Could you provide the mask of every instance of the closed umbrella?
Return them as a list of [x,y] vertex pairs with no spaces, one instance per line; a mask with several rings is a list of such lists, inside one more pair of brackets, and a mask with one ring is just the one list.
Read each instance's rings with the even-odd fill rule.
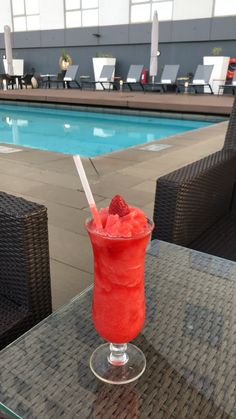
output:
[[7,66],[7,70],[6,72],[10,75],[14,75],[13,64],[12,52],[11,37],[11,30],[9,26],[5,24],[4,29],[4,35],[5,49]]
[[159,29],[158,16],[157,11],[155,11],[153,17],[152,27],[151,36],[151,45],[150,64],[149,73],[152,78],[152,83],[154,83],[155,76],[157,75],[157,65],[158,45],[158,41]]

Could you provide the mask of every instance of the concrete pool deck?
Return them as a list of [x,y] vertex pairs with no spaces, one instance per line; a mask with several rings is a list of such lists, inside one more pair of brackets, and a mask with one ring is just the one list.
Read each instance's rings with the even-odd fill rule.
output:
[[28,101],[48,103],[61,103],[73,105],[108,107],[123,109],[133,109],[146,110],[163,111],[196,113],[229,115],[233,100],[233,96],[229,95],[189,94],[170,94],[168,93],[162,94],[154,92],[149,93],[125,91],[121,92],[117,91],[97,91],[73,89],[44,89],[39,89],[8,90],[6,91],[0,90],[0,100],[7,100]]
[[[2,142],[1,146],[16,148],[22,151],[5,154],[0,153],[0,186],[1,190],[45,205],[48,209],[53,305],[54,309],[67,302],[92,282],[92,253],[88,237],[84,227],[84,222],[89,214],[88,206],[71,156],[62,154],[24,148],[17,145],[11,146]],[[94,158],[93,160],[99,172],[98,176],[88,159],[83,159],[84,164],[91,186],[98,207],[106,206],[114,194],[119,193],[131,204],[141,207],[149,217],[152,217],[156,179],[160,176],[220,149],[223,145],[227,122],[220,122],[218,124],[170,137],[153,143],[158,146],[156,151],[145,149],[147,145],[135,147]],[[224,110],[223,114],[228,115],[233,101],[232,97],[219,97],[222,102],[218,107]],[[198,100],[205,101],[205,96],[199,95]],[[18,92],[11,91],[16,101]],[[167,95],[159,95],[164,100]]]

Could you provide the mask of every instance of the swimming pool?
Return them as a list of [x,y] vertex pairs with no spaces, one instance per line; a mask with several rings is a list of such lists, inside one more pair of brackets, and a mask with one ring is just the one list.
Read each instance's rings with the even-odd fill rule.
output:
[[42,107],[34,107],[14,105],[0,105],[0,143],[14,144],[31,148],[69,154],[79,154],[84,157],[92,157],[104,154],[160,139],[187,131],[209,126],[213,122],[206,121],[160,118],[144,116],[134,116],[126,115],[90,112]]

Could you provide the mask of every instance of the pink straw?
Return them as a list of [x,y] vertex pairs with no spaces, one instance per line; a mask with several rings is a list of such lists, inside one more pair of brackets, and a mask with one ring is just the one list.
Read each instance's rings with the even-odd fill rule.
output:
[[79,155],[74,155],[76,156],[73,156],[74,161],[78,174],[79,174],[82,185],[85,192],[86,197],[88,201],[91,213],[93,217],[95,224],[97,228],[103,228],[102,225],[100,217],[90,188],[81,160]]

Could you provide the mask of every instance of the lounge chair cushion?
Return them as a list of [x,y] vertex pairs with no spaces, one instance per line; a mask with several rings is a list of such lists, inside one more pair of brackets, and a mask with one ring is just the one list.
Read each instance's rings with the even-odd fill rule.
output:
[[193,84],[205,84],[205,81],[201,79],[195,79],[197,80],[193,80]]
[[134,78],[127,78],[127,83],[135,83],[138,81]]
[[170,84],[173,82],[169,79],[164,79],[160,81],[164,84]]

